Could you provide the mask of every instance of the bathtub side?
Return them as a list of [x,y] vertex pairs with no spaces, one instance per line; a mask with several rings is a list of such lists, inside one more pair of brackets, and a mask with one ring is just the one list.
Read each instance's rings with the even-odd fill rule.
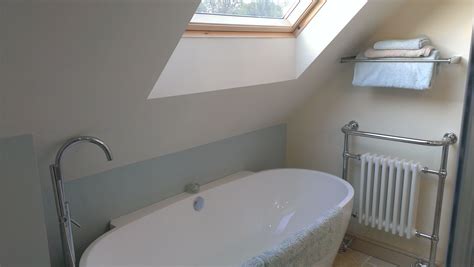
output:
[[[223,178],[203,186],[199,194],[184,193],[128,215],[116,219],[111,223],[116,227],[92,243],[81,258],[81,267],[94,265],[98,261],[116,264],[132,261],[134,263],[171,265],[179,263],[186,265],[195,263],[196,259],[200,259],[202,265],[233,265],[248,259],[258,252],[276,245],[298,231],[309,225],[322,216],[324,210],[339,209],[343,214],[342,221],[330,235],[339,244],[342,240],[351,215],[353,190],[350,185],[338,177],[317,171],[296,169],[277,169],[257,173],[243,172]],[[232,245],[240,249],[233,249],[233,254],[222,250],[223,257],[216,259],[214,248],[203,245],[202,240],[207,240],[209,244],[220,244],[217,249],[223,249]],[[337,247],[324,254],[317,266],[331,266],[337,251]],[[193,201],[198,195],[206,200],[206,208],[196,213],[192,209]],[[164,246],[159,254],[147,248]],[[179,251],[188,257],[181,258],[172,251]],[[174,229],[177,234],[169,235],[169,229]],[[212,241],[205,233],[214,233]],[[279,227],[272,227],[282,225],[282,232],[275,232]],[[329,193],[332,189],[340,192],[339,194]],[[166,218],[180,218],[180,220],[170,220]],[[186,240],[185,245],[178,240]],[[160,239],[167,242],[160,244]],[[250,240],[253,246],[248,246]],[[157,225],[162,226],[156,230]],[[227,241],[232,240],[232,244]]]

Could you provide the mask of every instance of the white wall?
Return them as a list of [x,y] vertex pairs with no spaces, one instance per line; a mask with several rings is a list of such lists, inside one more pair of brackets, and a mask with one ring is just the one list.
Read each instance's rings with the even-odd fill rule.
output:
[[[464,58],[461,65],[442,65],[434,86],[431,90],[421,92],[401,89],[369,88],[356,88],[351,85],[353,70],[353,66],[348,64],[326,84],[318,87],[318,91],[290,117],[288,133],[288,165],[292,167],[302,167],[326,171],[337,175],[341,174],[343,136],[339,128],[352,119],[358,120],[362,129],[415,137],[438,139],[446,132],[452,131],[459,133],[466,78],[466,62],[469,52],[472,17],[472,7],[470,1],[417,1],[413,0],[399,11],[383,26],[379,28],[374,36],[366,44],[367,46],[376,40],[387,38],[408,38],[423,33],[428,35],[444,56],[460,55]],[[418,160],[435,169],[439,166],[439,149],[423,148],[371,140],[369,141],[356,138],[352,147],[355,152],[366,152],[371,151]],[[351,232],[399,247],[417,254],[427,256],[429,249],[429,242],[415,238],[410,241],[352,223],[350,227]],[[438,260],[443,262],[446,256],[456,163],[457,151],[455,146],[451,151],[449,161],[449,174],[446,187],[442,218]],[[431,232],[435,194],[435,179],[425,179],[422,185],[420,211],[417,226],[420,231]],[[357,54],[355,49],[351,54]]]
[[295,79],[295,43],[294,38],[241,38],[191,37],[181,39],[155,85],[149,97],[154,98],[200,93],[218,90],[272,83]]
[[65,155],[64,166],[66,179],[73,179],[122,165],[174,152],[254,130],[281,123],[294,101],[292,97],[284,97],[288,91],[286,85],[270,86],[252,90],[235,90],[231,92],[155,100],[146,100],[152,87],[180,38],[196,6],[198,1],[157,0],[153,1],[95,1],[81,2],[44,1],[32,7],[27,4],[1,4],[2,18],[1,50],[2,62],[0,101],[0,136],[11,136],[24,133],[33,133],[36,139],[36,150],[45,187],[49,187],[48,168],[58,148],[67,138],[82,134],[96,135],[104,139],[111,147],[115,157],[113,162],[107,163],[101,153],[92,146],[78,146]]
[[289,112],[314,91],[314,84],[324,82],[338,66],[337,58],[340,51],[348,51],[370,33],[391,9],[380,1],[379,12],[372,17],[363,12],[348,25],[298,80],[176,97],[147,100],[148,95],[179,41],[182,34],[198,3],[194,0],[114,1],[64,1],[50,0],[32,5],[27,3],[13,2],[0,4],[1,19],[0,50],[1,59],[0,122],[0,138],[32,132],[35,137],[40,171],[45,187],[49,187],[48,167],[60,145],[68,138],[82,134],[96,135],[104,139],[112,148],[115,158],[109,164],[93,146],[78,146],[65,156],[64,167],[66,179],[74,179],[123,165],[163,155],[284,122]]
[[[363,7],[367,4],[368,0],[354,0],[350,1],[338,0],[328,0],[297,38],[296,43],[296,59],[295,63],[296,73],[296,77],[300,76],[326,48],[334,39],[346,26]],[[374,17],[382,15],[380,14],[373,14]],[[395,3],[398,1],[393,1],[391,2]],[[366,6],[368,9],[370,6]]]
[[[116,167],[157,157],[284,122],[286,114],[305,97],[286,83],[174,98],[147,100],[148,95],[178,42],[198,3],[194,0],[112,1],[93,0],[87,1],[46,0],[41,2],[23,1],[1,1],[0,9],[0,138],[27,133],[33,134],[45,205],[47,221],[56,220],[48,166],[52,163],[59,146],[70,137],[87,134],[100,137],[109,144],[114,155],[113,162],[106,162],[103,153],[92,145],[76,146],[65,154],[63,167],[65,179],[72,180]],[[52,253],[59,251],[57,229],[47,229]]]
[[[128,164],[152,158],[285,122],[289,113],[311,95],[320,90],[322,85],[343,67],[336,62],[340,56],[350,54],[361,41],[366,39],[385,17],[394,11],[391,0],[371,1],[329,45],[297,80],[176,97],[147,100],[150,91],[180,39],[181,35],[198,4],[198,0],[108,1],[97,0],[81,1],[45,0],[34,4],[30,1],[0,2],[0,137],[31,133],[34,137],[39,171],[45,200],[45,208],[53,207],[48,166],[53,160],[58,148],[67,138],[84,134],[101,137],[111,146],[114,156],[113,162],[107,162],[101,152],[92,146],[77,146],[65,155],[63,169],[67,181]],[[57,236],[48,230],[48,238]]]

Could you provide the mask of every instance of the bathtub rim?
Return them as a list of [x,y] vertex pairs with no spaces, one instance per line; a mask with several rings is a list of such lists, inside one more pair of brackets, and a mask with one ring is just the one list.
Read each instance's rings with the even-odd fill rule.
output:
[[[198,194],[184,192],[177,195],[167,198],[143,208],[111,220],[109,224],[112,229],[106,232],[92,242],[83,253],[80,258],[79,267],[86,267],[84,260],[97,243],[122,227],[138,220],[152,213],[169,206],[177,202],[188,198]],[[344,185],[347,190],[346,196],[335,206],[342,209],[352,201],[354,196],[354,189],[350,183],[339,177],[325,172],[315,170],[298,168],[277,168],[257,172],[245,171],[241,171],[218,179],[201,186],[200,193],[207,191],[214,188],[243,178],[262,173],[281,171],[302,171],[315,174],[320,174],[334,180],[336,180]]]
[[354,196],[354,190],[351,184],[338,176],[328,173],[316,170],[297,168],[277,168],[257,172],[247,171],[240,171],[215,180],[200,186],[200,192],[196,194],[193,194],[185,192],[169,197],[142,208],[113,219],[109,223],[111,229],[119,228],[142,218],[158,210],[162,209],[187,198],[204,192],[225,184],[253,175],[270,172],[281,171],[303,171],[315,174],[318,174],[329,177],[342,183],[348,191],[348,193],[345,198],[338,203],[337,207],[343,208]]

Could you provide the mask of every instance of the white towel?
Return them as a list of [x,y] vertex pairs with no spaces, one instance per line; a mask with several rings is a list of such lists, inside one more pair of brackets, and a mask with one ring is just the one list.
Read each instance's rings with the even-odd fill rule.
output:
[[368,58],[377,58],[400,57],[409,58],[424,57],[428,57],[435,48],[432,46],[427,45],[420,49],[409,49],[399,50],[378,50],[371,48],[367,49],[364,53],[364,56]]
[[[354,72],[353,85],[363,87],[390,87],[422,90],[431,88],[433,78],[436,73],[436,63],[386,63],[369,63],[363,62],[361,63],[356,63]],[[422,59],[435,59],[439,58],[439,53],[437,50],[433,50],[431,56]],[[361,54],[356,58],[364,58]]]
[[422,36],[412,39],[387,40],[376,42],[373,47],[374,49],[379,50],[402,50],[420,49],[427,45],[431,44],[431,43],[430,39],[426,36]]

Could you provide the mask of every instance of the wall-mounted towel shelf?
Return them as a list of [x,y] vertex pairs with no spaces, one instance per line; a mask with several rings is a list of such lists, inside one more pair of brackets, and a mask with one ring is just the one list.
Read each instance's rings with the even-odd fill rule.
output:
[[340,59],[340,63],[356,63],[360,62],[375,63],[395,63],[393,62],[402,63],[440,63],[457,64],[461,61],[461,57],[459,56],[455,56],[448,58],[433,59],[411,58],[388,58],[366,59],[358,59],[354,56],[350,57],[344,57]]

